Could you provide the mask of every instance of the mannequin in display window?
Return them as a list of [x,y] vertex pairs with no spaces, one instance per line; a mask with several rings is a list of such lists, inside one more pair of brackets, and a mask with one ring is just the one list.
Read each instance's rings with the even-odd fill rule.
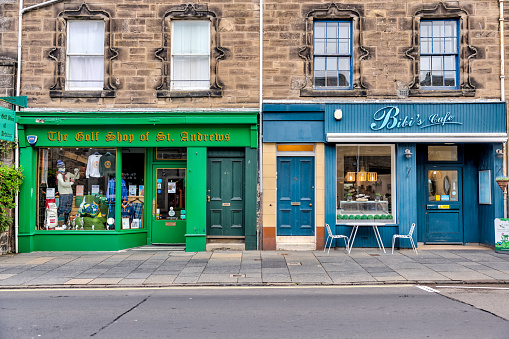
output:
[[57,212],[59,216],[64,214],[64,225],[67,225],[69,220],[69,215],[72,209],[73,199],[73,193],[72,186],[75,180],[79,179],[79,169],[77,168],[74,169],[74,174],[65,171],[65,165],[63,161],[57,159],[57,167],[58,171],[56,176],[58,188],[59,196],[59,204]]

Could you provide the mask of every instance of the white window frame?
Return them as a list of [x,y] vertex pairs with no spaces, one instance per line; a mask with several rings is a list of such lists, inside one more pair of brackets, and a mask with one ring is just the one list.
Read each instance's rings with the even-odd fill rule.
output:
[[338,171],[337,167],[338,161],[338,147],[345,147],[360,146],[364,147],[375,146],[379,147],[388,146],[391,148],[391,195],[392,207],[391,214],[394,218],[386,220],[381,219],[377,219],[376,223],[394,224],[398,222],[397,205],[396,172],[396,165],[395,144],[336,144],[335,155],[335,166],[334,164],[335,172],[335,206],[336,224],[352,224],[359,223],[359,220],[338,220],[337,217],[338,195],[337,189],[338,185]]
[[[73,87],[70,82],[76,79],[71,79],[70,76],[71,73],[70,58],[75,56],[92,57],[102,56],[104,58],[105,55],[104,48],[102,53],[88,53],[84,54],[80,53],[70,53],[69,50],[71,36],[70,31],[70,27],[73,22],[83,22],[83,20],[67,20],[67,30],[66,39],[67,37],[66,46],[66,74],[65,89],[68,91],[92,91],[103,90],[104,84],[104,69],[105,65],[104,60],[102,64],[103,70],[103,77],[101,86],[93,87]],[[105,28],[105,22],[102,20],[86,20],[89,21],[99,21],[103,23],[103,27]],[[105,39],[104,34],[103,35],[103,47]],[[79,79],[75,81],[80,81]]]
[[[175,53],[174,45],[175,24],[183,22],[208,22],[208,34],[207,41],[209,41],[209,45],[210,47],[211,31],[211,24],[210,20],[173,20],[171,23],[171,59],[170,82],[170,90],[177,91],[185,91],[206,90],[210,89],[210,66],[211,62],[210,59],[211,55],[210,48],[208,49],[208,53]],[[208,61],[207,66],[206,78],[198,80],[200,82],[207,82],[207,86],[188,86],[179,85],[178,82],[190,81],[185,79],[175,79],[175,66],[174,57],[176,56],[187,56],[191,57],[200,56],[206,56]]]

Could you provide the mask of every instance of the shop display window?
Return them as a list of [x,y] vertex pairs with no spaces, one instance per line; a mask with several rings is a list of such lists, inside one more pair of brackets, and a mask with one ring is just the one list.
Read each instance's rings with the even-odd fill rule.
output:
[[[37,203],[37,230],[115,230],[115,197],[116,149],[112,148],[42,148],[38,150],[37,173],[38,196]],[[127,196],[126,186],[122,184],[122,196]]]
[[126,187],[127,191],[127,198],[121,202],[121,229],[137,229],[144,228],[144,215],[145,189],[144,178],[145,174],[144,167],[145,153],[144,148],[122,148],[122,180]]
[[336,149],[337,153],[337,222],[349,222],[361,220],[383,222],[394,222],[393,205],[394,197],[392,191],[394,184],[394,145],[338,145]]

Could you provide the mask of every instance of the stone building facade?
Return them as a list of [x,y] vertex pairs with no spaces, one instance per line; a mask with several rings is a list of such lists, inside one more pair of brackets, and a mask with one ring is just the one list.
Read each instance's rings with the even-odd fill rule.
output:
[[[23,34],[22,92],[31,100],[37,100],[37,107],[91,108],[95,109],[147,107],[168,109],[209,108],[258,108],[258,40],[259,20],[258,1],[243,1],[232,3],[220,1],[190,3],[185,1],[158,2],[134,1],[127,3],[123,1],[103,2],[63,1],[26,13],[23,19]],[[170,23],[172,19],[182,19],[187,18],[211,20],[211,72],[215,88],[220,91],[222,95],[175,97],[166,93],[168,89],[169,65]],[[105,20],[105,31],[106,60],[105,71],[105,92],[98,98],[66,95],[63,85],[65,73],[66,22],[74,17]]]
[[[505,91],[503,84],[500,25],[509,14],[509,5],[501,12],[504,1],[405,1],[263,1],[263,9],[260,1],[107,1],[24,1],[20,93],[14,93],[18,2],[0,0],[0,88],[10,88],[12,95],[27,95],[29,107],[20,114],[21,161],[29,171],[20,208],[24,209],[20,239],[21,251],[64,249],[115,249],[154,243],[186,244],[188,250],[198,250],[231,244],[248,249],[323,249],[330,225],[331,234],[350,234],[360,228],[355,245],[368,246],[391,243],[392,235],[406,233],[417,223],[412,239],[421,243],[480,243],[492,245],[492,219],[504,214],[503,198],[494,179],[507,172]],[[111,179],[115,181],[119,203],[124,173],[137,171],[138,179],[124,179],[137,190],[130,203],[140,196],[140,186],[146,189],[143,207],[143,228],[124,228],[121,218],[115,218],[114,230],[108,230],[109,224],[85,226],[83,232],[60,214],[56,228],[48,224],[47,188],[52,188],[58,159],[78,169],[85,197],[97,191],[97,183],[85,181],[87,156],[114,151],[119,170],[111,177],[102,178],[97,195],[104,194]],[[70,61],[80,57],[104,61],[98,79],[81,78]],[[79,41],[99,27],[102,31],[100,52],[79,52]],[[160,178],[158,168],[186,169],[185,187],[173,187],[174,178]],[[172,216],[158,205],[182,200],[167,195],[186,191],[188,206],[170,206],[179,212]],[[207,70],[205,78],[196,79],[191,71],[182,79],[178,73],[181,60],[190,69]],[[220,173],[230,173],[241,168],[229,185],[223,185]],[[88,21],[101,24],[85,34],[80,25]],[[228,187],[229,197],[215,196],[214,187]],[[263,12],[263,52],[260,56],[260,16]],[[122,214],[119,204],[107,207],[112,216]],[[162,199],[159,179],[171,184]],[[74,188],[71,216],[77,212],[77,192]],[[376,220],[378,229],[365,227]],[[200,27],[194,32],[184,22]],[[175,47],[172,42],[180,41],[185,48]],[[38,138],[32,145],[26,137]]]
[[[500,1],[344,1],[264,1],[263,98],[263,249],[322,249],[328,236],[326,224],[330,225],[331,233],[352,236],[360,229],[353,246],[374,246],[391,243],[393,234],[408,234],[413,223],[417,224],[412,240],[425,243],[482,243],[493,246],[493,218],[503,216],[502,193],[494,181],[504,173],[506,130],[505,97],[501,92]],[[431,152],[452,150],[452,158],[433,160]],[[432,186],[443,181],[446,176],[447,194],[437,194]],[[479,183],[478,174],[490,175],[489,183],[470,185],[466,182]],[[379,179],[371,181],[357,175],[365,170]],[[436,168],[447,174],[439,178],[427,177]],[[452,174],[455,188],[461,184],[462,193],[448,189]],[[485,190],[490,189],[489,199],[478,199],[480,189]],[[450,119],[439,128],[435,120]],[[340,238],[333,246],[345,246]],[[371,231],[368,226],[374,223],[379,225]]]
[[[112,250],[149,244],[174,244],[192,252],[229,245],[244,249],[257,249],[256,209],[257,203],[257,118],[259,111],[259,1],[128,1],[114,1],[24,1],[20,95],[28,96],[28,107],[18,114],[21,165],[25,168],[25,181],[21,190],[19,247],[22,252],[38,250]],[[71,189],[65,189],[59,178],[74,180]],[[86,206],[94,205],[92,214]],[[101,171],[94,171],[95,162]]]

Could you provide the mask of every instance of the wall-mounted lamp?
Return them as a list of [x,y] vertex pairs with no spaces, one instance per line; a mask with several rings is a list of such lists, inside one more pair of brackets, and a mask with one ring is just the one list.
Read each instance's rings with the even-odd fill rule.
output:
[[340,109],[335,109],[334,114],[334,118],[337,120],[341,120],[342,118],[342,110]]
[[405,149],[404,154],[406,158],[411,158],[413,154],[410,149]]
[[43,119],[35,119],[35,122],[38,123],[45,123],[45,120]]
[[502,158],[504,154],[502,149],[496,149],[496,156],[500,158]]

